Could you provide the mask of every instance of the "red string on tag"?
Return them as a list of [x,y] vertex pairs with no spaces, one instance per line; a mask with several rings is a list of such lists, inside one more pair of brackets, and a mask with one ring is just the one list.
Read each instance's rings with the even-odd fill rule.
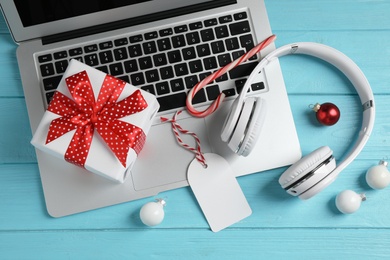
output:
[[[180,115],[182,111],[180,110],[175,113],[175,114],[172,119],[170,119],[163,117],[160,118],[162,122],[170,122],[172,125],[172,129],[175,135],[177,141],[181,146],[190,151],[194,153],[196,158],[198,162],[202,164],[202,166],[206,168],[207,166],[205,158],[201,150],[201,147],[200,140],[196,134],[187,130],[183,129],[177,122],[176,120],[178,115]],[[183,141],[180,136],[180,133],[190,135],[195,139],[196,143],[196,147],[192,147],[185,143]]]

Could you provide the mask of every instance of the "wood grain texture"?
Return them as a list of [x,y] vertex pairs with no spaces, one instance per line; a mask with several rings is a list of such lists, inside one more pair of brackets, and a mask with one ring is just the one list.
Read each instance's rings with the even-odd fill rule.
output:
[[[375,95],[377,116],[374,131],[366,147],[356,160],[344,170],[335,183],[311,200],[303,201],[290,197],[279,187],[278,179],[284,168],[237,178],[253,211],[253,215],[217,234],[211,232],[189,187],[162,193],[158,197],[164,197],[168,201],[165,220],[159,227],[147,228],[140,222],[138,213],[141,206],[153,198],[148,198],[58,219],[51,218],[46,211],[34,149],[30,146],[31,133],[15,53],[17,47],[7,29],[4,20],[0,15],[0,259],[157,259],[287,259],[386,259],[390,257],[390,208],[389,204],[390,188],[379,191],[370,190],[364,179],[365,171],[383,158],[390,158],[389,84],[390,78],[390,1],[377,1],[331,0],[313,1],[265,0],[271,25],[278,37],[276,45],[281,46],[288,43],[302,41],[320,42],[337,48],[353,59],[361,68],[370,82]],[[361,118],[358,98],[351,84],[333,67],[309,57],[295,56],[280,59],[289,95],[291,107],[304,154],[322,145],[330,145],[338,159],[347,151],[358,130]],[[338,213],[334,203],[335,195],[345,189],[352,189],[358,192],[365,192],[368,198],[359,211],[351,216]],[[310,103],[331,101],[338,105],[342,114],[341,120],[334,127],[321,127],[315,122],[313,112],[307,107]]]

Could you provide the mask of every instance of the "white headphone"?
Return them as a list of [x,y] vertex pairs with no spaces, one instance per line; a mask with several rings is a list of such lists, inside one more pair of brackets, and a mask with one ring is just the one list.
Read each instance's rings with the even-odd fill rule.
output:
[[279,179],[280,186],[293,196],[298,196],[302,199],[308,199],[315,195],[333,182],[340,172],[354,160],[363,148],[367,141],[373,129],[375,114],[373,94],[369,83],[362,71],[349,57],[337,50],[328,46],[316,43],[304,42],[284,45],[273,51],[263,58],[253,71],[247,80],[243,88],[239,97],[234,101],[230,112],[223,127],[221,135],[222,140],[227,143],[230,148],[239,155],[247,156],[251,151],[257,141],[266,113],[266,105],[264,100],[260,97],[245,97],[248,90],[255,76],[259,73],[273,60],[280,57],[291,54],[303,54],[313,56],[323,60],[331,64],[340,70],[351,82],[355,88],[361,100],[363,115],[362,125],[359,137],[354,146],[344,160],[336,166],[336,162],[331,149],[326,146],[321,147],[301,159],[291,166],[283,173]]

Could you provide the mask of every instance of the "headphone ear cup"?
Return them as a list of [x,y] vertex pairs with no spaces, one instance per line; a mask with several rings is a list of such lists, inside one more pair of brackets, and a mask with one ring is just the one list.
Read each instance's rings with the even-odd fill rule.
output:
[[[290,194],[294,196],[301,196],[305,192],[312,188],[321,182],[336,168],[336,164],[335,160],[333,156],[333,152],[328,146],[324,146],[317,149],[304,157],[292,165],[280,176],[279,181],[280,185]],[[317,193],[313,193],[310,197],[315,195]]]
[[232,104],[229,113],[226,118],[221,132],[221,138],[223,142],[229,142],[229,141],[236,126],[242,107],[242,105],[239,106],[239,98],[236,98]]
[[252,113],[249,119],[248,125],[246,131],[244,139],[238,152],[238,154],[244,156],[248,156],[252,150],[256,143],[260,135],[265,119],[267,110],[266,109],[266,101],[259,97],[257,97],[254,104],[254,108],[252,109]]
[[232,104],[232,109],[227,118],[221,134],[221,137],[223,141],[227,142],[230,149],[239,155],[247,156],[249,154],[258,138],[259,134],[265,115],[265,103],[264,99],[251,97],[244,100],[241,106],[239,105],[237,100]]

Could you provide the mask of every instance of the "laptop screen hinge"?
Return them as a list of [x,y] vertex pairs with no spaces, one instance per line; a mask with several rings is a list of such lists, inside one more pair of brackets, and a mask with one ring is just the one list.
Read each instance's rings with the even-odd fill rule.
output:
[[42,44],[44,45],[63,41],[86,36],[105,32],[109,31],[133,26],[146,23],[179,16],[210,9],[223,6],[237,3],[236,0],[218,0],[194,5],[156,13],[137,17],[95,26],[85,28],[71,31],[48,36],[42,37]]

